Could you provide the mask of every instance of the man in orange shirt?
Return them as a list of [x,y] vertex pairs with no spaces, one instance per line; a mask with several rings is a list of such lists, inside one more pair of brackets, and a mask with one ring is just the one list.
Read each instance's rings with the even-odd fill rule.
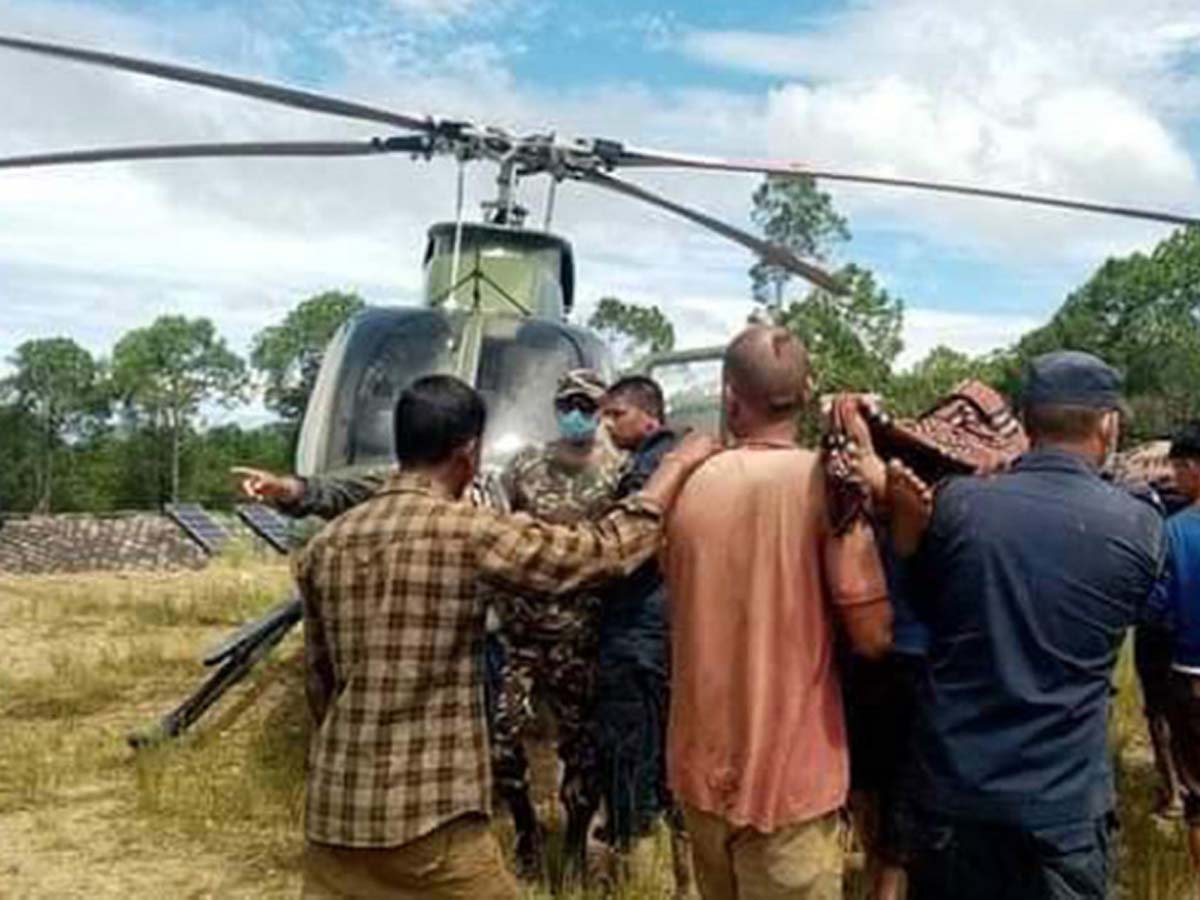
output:
[[841,900],[842,864],[838,815],[848,791],[848,752],[841,693],[834,664],[834,631],[840,625],[854,651],[874,658],[886,652],[891,642],[891,615],[882,568],[870,530],[862,524],[837,537],[831,525],[820,457],[795,444],[795,418],[808,400],[810,374],[806,350],[788,330],[758,325],[744,330],[727,348],[724,361],[724,408],[735,447],[707,461],[685,487],[668,522],[663,564],[671,603],[672,663],[668,761],[671,789],[683,805],[693,844],[697,879],[705,900],[773,900],[777,898]]

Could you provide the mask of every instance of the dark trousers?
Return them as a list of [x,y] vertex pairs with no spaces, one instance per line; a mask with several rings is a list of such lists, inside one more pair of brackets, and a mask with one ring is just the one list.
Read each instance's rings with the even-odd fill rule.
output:
[[668,707],[668,687],[663,671],[631,662],[602,661],[598,671],[592,724],[595,736],[597,785],[594,793],[603,799],[607,813],[605,837],[610,844],[626,850],[633,839],[649,832],[658,816],[668,810],[671,804],[666,785],[665,747]]
[[1106,900],[1111,870],[1110,851],[1111,818],[1035,829],[964,821],[924,814],[920,815],[918,849],[910,870],[910,900]]

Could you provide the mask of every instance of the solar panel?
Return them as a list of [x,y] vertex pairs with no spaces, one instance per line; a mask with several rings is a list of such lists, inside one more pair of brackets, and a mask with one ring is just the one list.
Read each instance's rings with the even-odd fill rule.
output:
[[273,509],[262,504],[244,504],[237,507],[237,514],[247,526],[279,553],[288,554],[293,546],[293,538],[288,521]]
[[174,521],[209,555],[215,555],[228,539],[228,532],[217,522],[198,504],[169,504],[164,507],[165,514]]

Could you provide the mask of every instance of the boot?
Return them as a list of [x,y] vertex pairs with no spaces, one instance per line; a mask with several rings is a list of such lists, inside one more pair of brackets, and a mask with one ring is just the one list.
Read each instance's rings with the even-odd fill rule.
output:
[[517,874],[522,880],[536,880],[541,877],[544,871],[544,834],[539,824],[527,788],[504,791],[503,796],[512,816],[516,833],[515,856],[515,866]]

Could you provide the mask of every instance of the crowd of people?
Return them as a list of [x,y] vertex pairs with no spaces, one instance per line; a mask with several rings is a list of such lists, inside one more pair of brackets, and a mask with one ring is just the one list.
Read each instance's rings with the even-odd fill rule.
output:
[[[868,395],[831,397],[820,448],[798,446],[795,420],[815,400],[806,348],[786,329],[752,324],[726,347],[723,370],[723,439],[669,430],[660,386],[640,375],[608,384],[586,369],[566,373],[554,400],[559,439],[521,452],[504,469],[499,501],[475,490],[487,412],[476,390],[449,375],[420,378],[401,392],[393,419],[397,468],[358,476],[305,479],[248,471],[243,490],[292,514],[331,519],[298,556],[294,570],[304,603],[309,702],[313,712],[306,805],[305,896],[513,899],[521,878],[544,875],[543,832],[530,796],[525,744],[539,696],[555,714],[568,876],[584,879],[588,841],[597,837],[626,858],[661,825],[670,833],[680,897],[694,886],[705,900],[841,899],[848,820],[866,847],[875,899],[1102,900],[1111,884],[1114,796],[1106,730],[1114,666],[1128,630],[1157,654],[1156,681],[1146,681],[1147,714],[1164,773],[1164,811],[1178,808],[1200,861],[1200,423],[1182,428],[1169,449],[1183,508],[1168,520],[1158,494],[1105,476],[1119,441],[1123,406],[1119,373],[1092,355],[1064,350],[1034,359],[1024,377],[1019,417],[986,385],[966,384],[918,421],[896,422]],[[507,860],[489,823],[495,793],[510,810],[517,833],[514,862]]]

